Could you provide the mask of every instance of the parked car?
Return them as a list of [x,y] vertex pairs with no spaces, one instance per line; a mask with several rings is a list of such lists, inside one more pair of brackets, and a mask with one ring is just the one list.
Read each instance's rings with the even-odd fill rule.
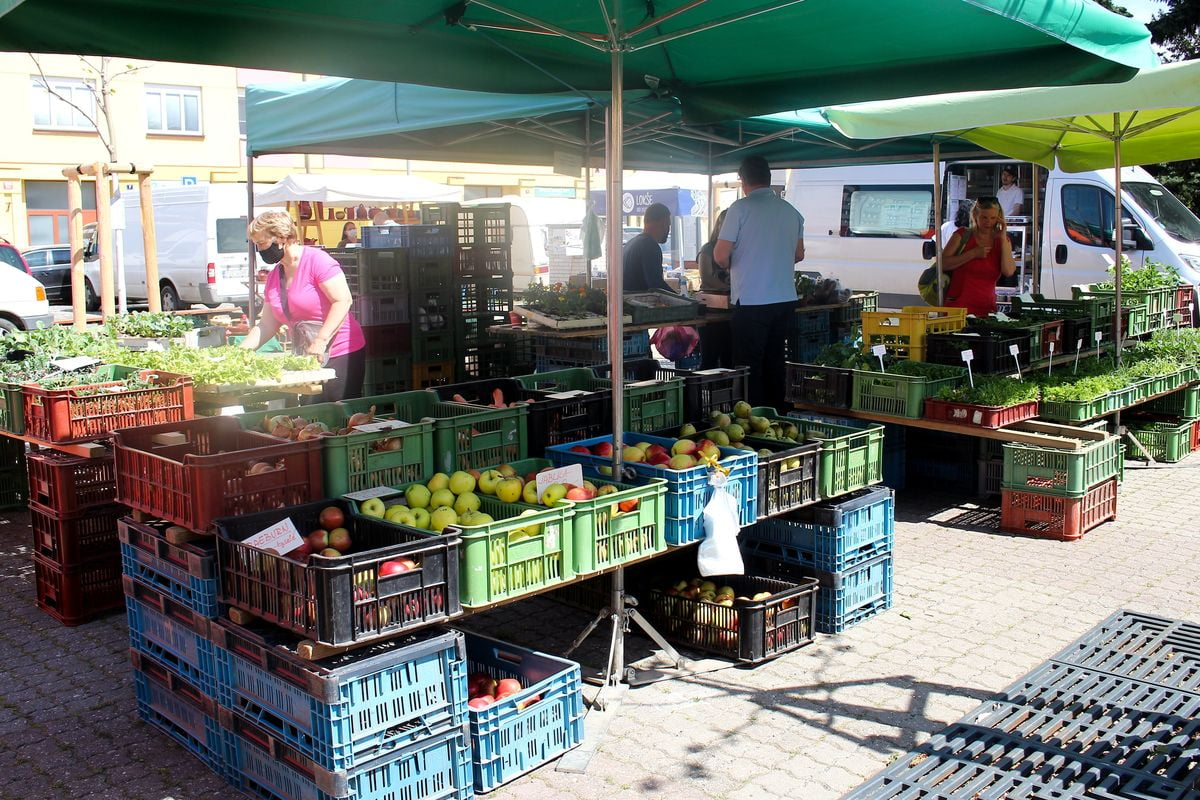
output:
[[28,274],[31,274],[29,266],[15,246],[4,239],[0,237],[0,264],[5,264],[11,266]]
[[0,266],[0,336],[8,332],[50,326],[54,321],[44,287],[30,274],[30,270],[20,252],[6,240],[0,239],[0,264],[13,268],[7,270]]
[[[45,287],[47,298],[51,304],[62,305],[69,305],[73,303],[70,267],[70,246],[63,244],[30,247],[24,251],[23,255],[32,275]],[[98,310],[100,304],[98,296],[90,276],[85,278],[86,308],[90,311]]]

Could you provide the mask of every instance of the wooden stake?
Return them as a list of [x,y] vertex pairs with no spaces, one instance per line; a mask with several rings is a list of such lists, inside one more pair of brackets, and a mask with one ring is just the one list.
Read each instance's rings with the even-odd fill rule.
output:
[[161,312],[161,293],[159,289],[159,274],[156,250],[156,232],[153,211],[150,171],[139,171],[138,178],[146,277],[147,296],[150,312]]
[[97,219],[97,242],[99,250],[101,311],[103,319],[107,320],[115,314],[114,285],[114,275],[112,259],[114,234],[111,222],[111,194],[104,164],[97,162],[89,168],[95,176]]
[[67,195],[69,214],[68,231],[71,255],[71,273],[73,326],[76,331],[84,331],[86,327],[86,281],[84,265],[84,252],[82,210],[82,190],[79,171],[73,167],[63,168],[63,174],[67,179]]

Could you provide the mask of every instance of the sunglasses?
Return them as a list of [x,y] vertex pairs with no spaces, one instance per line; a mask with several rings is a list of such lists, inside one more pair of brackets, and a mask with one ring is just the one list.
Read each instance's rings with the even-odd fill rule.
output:
[[984,208],[999,207],[999,201],[997,197],[993,196],[977,197],[976,203],[977,207]]

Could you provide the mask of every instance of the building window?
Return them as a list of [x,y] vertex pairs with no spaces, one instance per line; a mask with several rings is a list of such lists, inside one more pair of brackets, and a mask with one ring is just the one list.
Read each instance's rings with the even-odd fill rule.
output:
[[147,131],[151,133],[198,135],[202,133],[201,122],[201,96],[199,88],[187,87],[147,86],[145,90],[145,103]]
[[84,81],[67,78],[45,78],[34,76],[31,84],[32,98],[33,124],[35,129],[77,131],[95,131],[95,99],[91,86]]
[[503,196],[503,187],[499,186],[464,186],[464,200],[476,200],[494,198],[498,198]]

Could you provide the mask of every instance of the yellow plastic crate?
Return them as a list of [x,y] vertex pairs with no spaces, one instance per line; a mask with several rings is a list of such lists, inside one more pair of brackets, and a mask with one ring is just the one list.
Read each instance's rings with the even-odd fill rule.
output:
[[898,311],[876,312],[862,312],[863,350],[868,353],[875,345],[884,345],[891,356],[900,359],[923,360],[925,336],[931,333],[947,333],[959,331],[965,327],[967,312],[962,308],[907,306]]

